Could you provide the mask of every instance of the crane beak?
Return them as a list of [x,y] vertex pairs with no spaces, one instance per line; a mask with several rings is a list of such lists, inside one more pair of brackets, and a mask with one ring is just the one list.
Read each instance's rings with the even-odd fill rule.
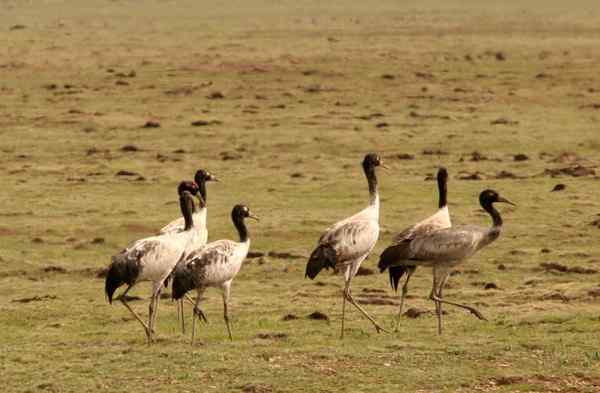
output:
[[211,174],[210,178],[209,180],[217,182],[220,182],[220,180],[215,176]]
[[509,204],[513,206],[516,206],[516,204],[514,204],[514,203],[510,201],[505,198],[501,197],[498,197],[497,202],[505,203]]
[[384,169],[386,170],[390,170],[390,167],[389,167],[381,162],[379,166]]
[[249,213],[248,218],[255,219],[253,220],[260,221],[260,219],[255,215],[251,213]]

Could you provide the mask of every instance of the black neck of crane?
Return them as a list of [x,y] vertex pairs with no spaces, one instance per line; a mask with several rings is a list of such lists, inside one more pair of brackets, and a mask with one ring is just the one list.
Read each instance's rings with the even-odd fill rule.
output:
[[371,203],[373,203],[377,194],[378,190],[378,182],[375,170],[375,166],[369,163],[363,163],[363,169],[368,182],[370,198]]
[[204,208],[206,206],[207,200],[206,181],[203,179],[198,182],[199,192],[199,193],[202,198],[200,204],[200,208]]
[[439,199],[439,208],[444,208],[447,204],[447,179],[444,177],[438,176],[437,183],[438,181]]
[[185,221],[185,225],[184,230],[187,231],[193,227],[193,220],[192,216],[193,208],[193,200],[191,194],[188,192],[183,192],[180,198],[180,205],[181,211]]
[[240,242],[246,242],[248,239],[249,235],[248,230],[245,224],[244,217],[241,216],[234,213],[232,215],[232,220],[238,232],[240,240]]
[[503,221],[500,214],[495,208],[493,205],[493,202],[488,202],[486,201],[482,203],[482,206],[485,211],[489,213],[492,218],[494,227],[498,227],[502,226],[503,222]]

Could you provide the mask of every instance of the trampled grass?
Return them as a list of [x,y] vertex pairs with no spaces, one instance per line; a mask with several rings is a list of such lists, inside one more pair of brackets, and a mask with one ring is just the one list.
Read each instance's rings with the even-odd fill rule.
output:
[[[600,84],[598,80],[600,8],[590,0],[551,4],[539,0],[499,6],[474,2],[336,2],[244,1],[221,6],[202,1],[93,1],[0,2],[0,37],[7,50],[0,52],[0,201],[0,377],[5,392],[156,391],[280,392],[321,391],[374,392],[571,391],[594,392],[600,389],[599,341],[600,303],[599,269],[598,218]],[[490,322],[482,322],[459,310],[446,307],[444,336],[437,337],[432,304],[427,299],[431,284],[430,270],[422,269],[412,278],[407,306],[429,311],[414,319],[402,318],[400,334],[378,335],[358,313],[350,311],[346,340],[339,340],[341,278],[324,272],[314,282],[304,279],[305,261],[323,229],[365,206],[368,191],[358,163],[366,151],[378,151],[393,169],[380,174],[382,236],[373,254],[362,266],[374,270],[378,256],[395,232],[432,213],[436,205],[435,183],[423,180],[443,164],[450,171],[450,207],[455,223],[489,224],[476,202],[479,191],[492,187],[519,205],[501,208],[506,225],[500,239],[467,262],[448,282],[445,297],[479,306]],[[250,225],[253,251],[290,253],[299,258],[262,257],[248,260],[232,286],[233,342],[227,341],[219,292],[207,290],[206,309],[210,324],[200,326],[196,347],[178,332],[174,305],[163,299],[158,323],[159,343],[147,347],[142,330],[119,303],[109,307],[103,296],[103,280],[95,276],[125,244],[151,234],[178,215],[175,185],[203,166],[224,180],[209,186],[209,239],[236,236],[228,215],[234,203],[246,202],[263,220]],[[391,327],[397,304],[372,305],[373,299],[398,304],[385,275],[356,276],[352,290],[376,318]],[[131,293],[143,299],[131,304],[145,315],[150,287],[141,285]],[[552,261],[572,270],[565,272],[540,267]],[[315,310],[328,315],[329,322],[307,318]],[[147,121],[160,122],[160,128],[143,128]],[[189,125],[198,119],[213,123],[198,127]],[[563,191],[550,192],[559,182],[567,187]],[[132,176],[115,176],[121,170],[137,173]],[[135,145],[137,151],[123,151],[124,145]],[[486,283],[495,283],[498,289],[484,290]]]

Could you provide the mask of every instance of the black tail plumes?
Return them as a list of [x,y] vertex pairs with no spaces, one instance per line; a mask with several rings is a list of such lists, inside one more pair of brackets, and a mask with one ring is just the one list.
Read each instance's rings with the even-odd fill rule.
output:
[[172,281],[172,298],[176,300],[180,299],[189,291],[196,288],[193,272],[189,265],[180,262],[177,265],[171,275]]
[[109,302],[112,304],[113,296],[117,288],[124,284],[131,286],[134,284],[141,270],[139,263],[137,261],[128,259],[120,255],[118,255],[113,257],[106,276],[105,285],[105,292]]
[[398,284],[401,278],[408,269],[408,267],[404,266],[390,266],[389,268],[389,272],[390,284],[393,290],[397,292],[398,288]]
[[335,250],[329,245],[319,245],[312,253],[307,264],[306,269],[305,277],[309,277],[310,279],[314,279],[319,273],[323,268],[329,269],[330,268],[335,268],[337,256]]
[[407,260],[410,256],[410,249],[409,247],[411,239],[406,240],[388,247],[384,250],[380,256],[378,267],[381,273],[385,271],[389,267],[393,266],[402,261]]
[[385,249],[381,255],[378,265],[379,270],[383,273],[385,270],[389,268],[390,285],[396,292],[398,289],[398,283],[402,276],[410,269],[415,267],[404,264],[400,265],[400,263],[409,259],[410,255],[410,238],[397,244],[395,244]]

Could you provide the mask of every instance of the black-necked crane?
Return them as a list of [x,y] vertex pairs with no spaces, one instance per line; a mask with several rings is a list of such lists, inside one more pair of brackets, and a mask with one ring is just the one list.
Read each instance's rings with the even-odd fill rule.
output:
[[[185,225],[182,231],[159,235],[137,240],[118,254],[112,257],[112,261],[109,267],[105,283],[105,291],[108,301],[112,304],[113,294],[121,285],[126,284],[127,288],[120,297],[121,302],[144,327],[149,344],[153,341],[153,337],[160,294],[165,281],[183,254],[188,244],[194,237],[192,212],[193,208],[193,195],[187,191],[182,191],[180,198],[180,206]],[[152,295],[149,307],[148,325],[142,319],[129,305],[126,300],[126,295],[133,286],[142,281],[152,281]]]
[[357,308],[374,326],[377,332],[385,331],[352,297],[350,286],[351,280],[356,274],[361,264],[368,256],[376,244],[379,234],[379,212],[380,200],[378,192],[378,183],[375,168],[379,166],[385,167],[379,155],[370,152],[364,158],[362,165],[368,183],[369,195],[369,202],[367,207],[354,215],[336,223],[325,231],[319,239],[318,245],[311,255],[307,264],[305,276],[314,279],[323,268],[332,268],[343,271],[345,284],[343,292],[341,334],[342,339],[344,335],[345,305],[346,299]]
[[442,289],[451,271],[481,249],[494,241],[500,236],[503,222],[500,213],[494,208],[494,203],[502,203],[515,204],[500,196],[496,191],[487,189],[480,193],[479,199],[481,206],[492,218],[492,226],[488,228],[470,225],[443,229],[409,239],[401,243],[390,246],[382,252],[378,266],[381,272],[390,267],[403,267],[396,270],[397,276],[391,278],[397,282],[408,267],[417,266],[433,266],[433,284],[430,299],[435,302],[438,325],[438,334],[442,333],[442,304],[453,305],[468,310],[481,320],[485,320],[482,314],[474,307],[445,300],[442,295]]
[[[185,250],[186,255],[192,251],[206,244],[208,239],[207,220],[207,206],[206,208],[207,198],[206,183],[210,181],[219,182],[218,178],[208,171],[204,169],[200,169],[195,172],[194,182],[181,182],[177,192],[181,192],[182,188],[186,189],[195,185],[197,193],[191,193],[198,196],[199,204],[199,209],[194,208],[193,218],[194,226],[193,230],[195,234]],[[182,230],[185,224],[183,218],[180,217],[167,224],[160,230],[160,234],[178,232]],[[183,300],[177,302],[177,315],[181,322],[181,327],[183,334],[185,331],[185,318],[183,310]],[[193,302],[187,297],[188,301]]]
[[[448,174],[446,168],[442,167],[438,170],[437,177],[437,181],[439,197],[438,209],[434,214],[423,220],[405,229],[393,238],[392,245],[403,243],[416,237],[425,235],[438,230],[451,227],[451,221],[447,204],[447,188]],[[389,266],[389,272],[390,284],[396,292],[398,289],[398,284],[401,276],[406,272],[406,279],[402,288],[401,293],[400,304],[396,320],[395,331],[398,331],[399,324],[405,299],[408,289],[408,283],[412,275],[416,271],[417,265],[401,265],[399,266]]]
[[[203,292],[209,287],[216,287],[222,290],[224,309],[224,317],[230,340],[232,335],[228,310],[231,284],[241,267],[250,247],[250,238],[244,219],[249,218],[257,219],[246,205],[235,205],[231,213],[231,218],[238,232],[239,242],[231,240],[220,240],[211,242],[200,248],[193,251],[179,262],[173,272],[172,293],[173,299],[180,300],[189,290],[196,289],[197,296],[193,312],[206,321],[205,315],[199,307]],[[194,344],[196,319],[194,314],[191,343]]]

